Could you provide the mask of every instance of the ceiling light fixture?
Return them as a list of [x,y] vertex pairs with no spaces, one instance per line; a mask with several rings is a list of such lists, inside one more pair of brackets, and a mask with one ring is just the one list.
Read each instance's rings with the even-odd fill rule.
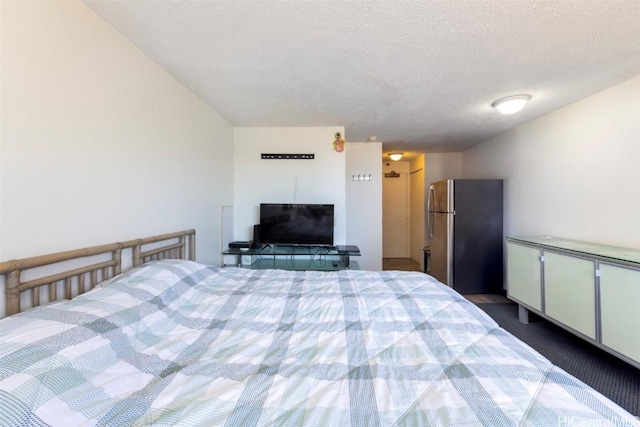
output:
[[397,161],[401,159],[404,153],[392,153],[388,155],[393,161]]
[[506,97],[496,101],[491,105],[495,108],[502,114],[508,115],[516,113],[522,109],[525,105],[531,98],[531,96],[524,94]]

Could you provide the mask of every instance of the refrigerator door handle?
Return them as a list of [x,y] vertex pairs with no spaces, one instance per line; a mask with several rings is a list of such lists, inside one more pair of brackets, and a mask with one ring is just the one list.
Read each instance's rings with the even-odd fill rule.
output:
[[429,238],[433,238],[434,232],[434,222],[433,213],[431,208],[432,200],[435,208],[435,193],[434,186],[430,184],[427,202],[427,226],[428,234]]

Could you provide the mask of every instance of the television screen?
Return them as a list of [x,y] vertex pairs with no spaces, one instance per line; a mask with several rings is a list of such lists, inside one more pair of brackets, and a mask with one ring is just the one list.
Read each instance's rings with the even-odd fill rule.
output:
[[301,245],[324,246],[333,246],[334,216],[334,205],[330,204],[269,204],[260,204],[260,224],[259,235],[261,244]]

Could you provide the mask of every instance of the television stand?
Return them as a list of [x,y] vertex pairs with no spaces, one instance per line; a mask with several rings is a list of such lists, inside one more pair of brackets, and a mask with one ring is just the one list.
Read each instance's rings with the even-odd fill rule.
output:
[[223,251],[223,266],[235,266],[254,269],[273,269],[296,270],[336,271],[348,269],[359,269],[358,263],[349,257],[361,255],[359,248],[354,245],[339,245],[334,247],[322,246],[297,246],[265,245],[257,248],[229,248]]

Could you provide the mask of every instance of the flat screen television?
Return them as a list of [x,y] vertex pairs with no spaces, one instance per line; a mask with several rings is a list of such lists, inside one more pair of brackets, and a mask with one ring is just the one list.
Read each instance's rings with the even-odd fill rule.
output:
[[333,246],[334,228],[334,204],[288,204],[262,203],[260,207],[260,221],[259,234],[260,244],[298,245],[313,246]]

